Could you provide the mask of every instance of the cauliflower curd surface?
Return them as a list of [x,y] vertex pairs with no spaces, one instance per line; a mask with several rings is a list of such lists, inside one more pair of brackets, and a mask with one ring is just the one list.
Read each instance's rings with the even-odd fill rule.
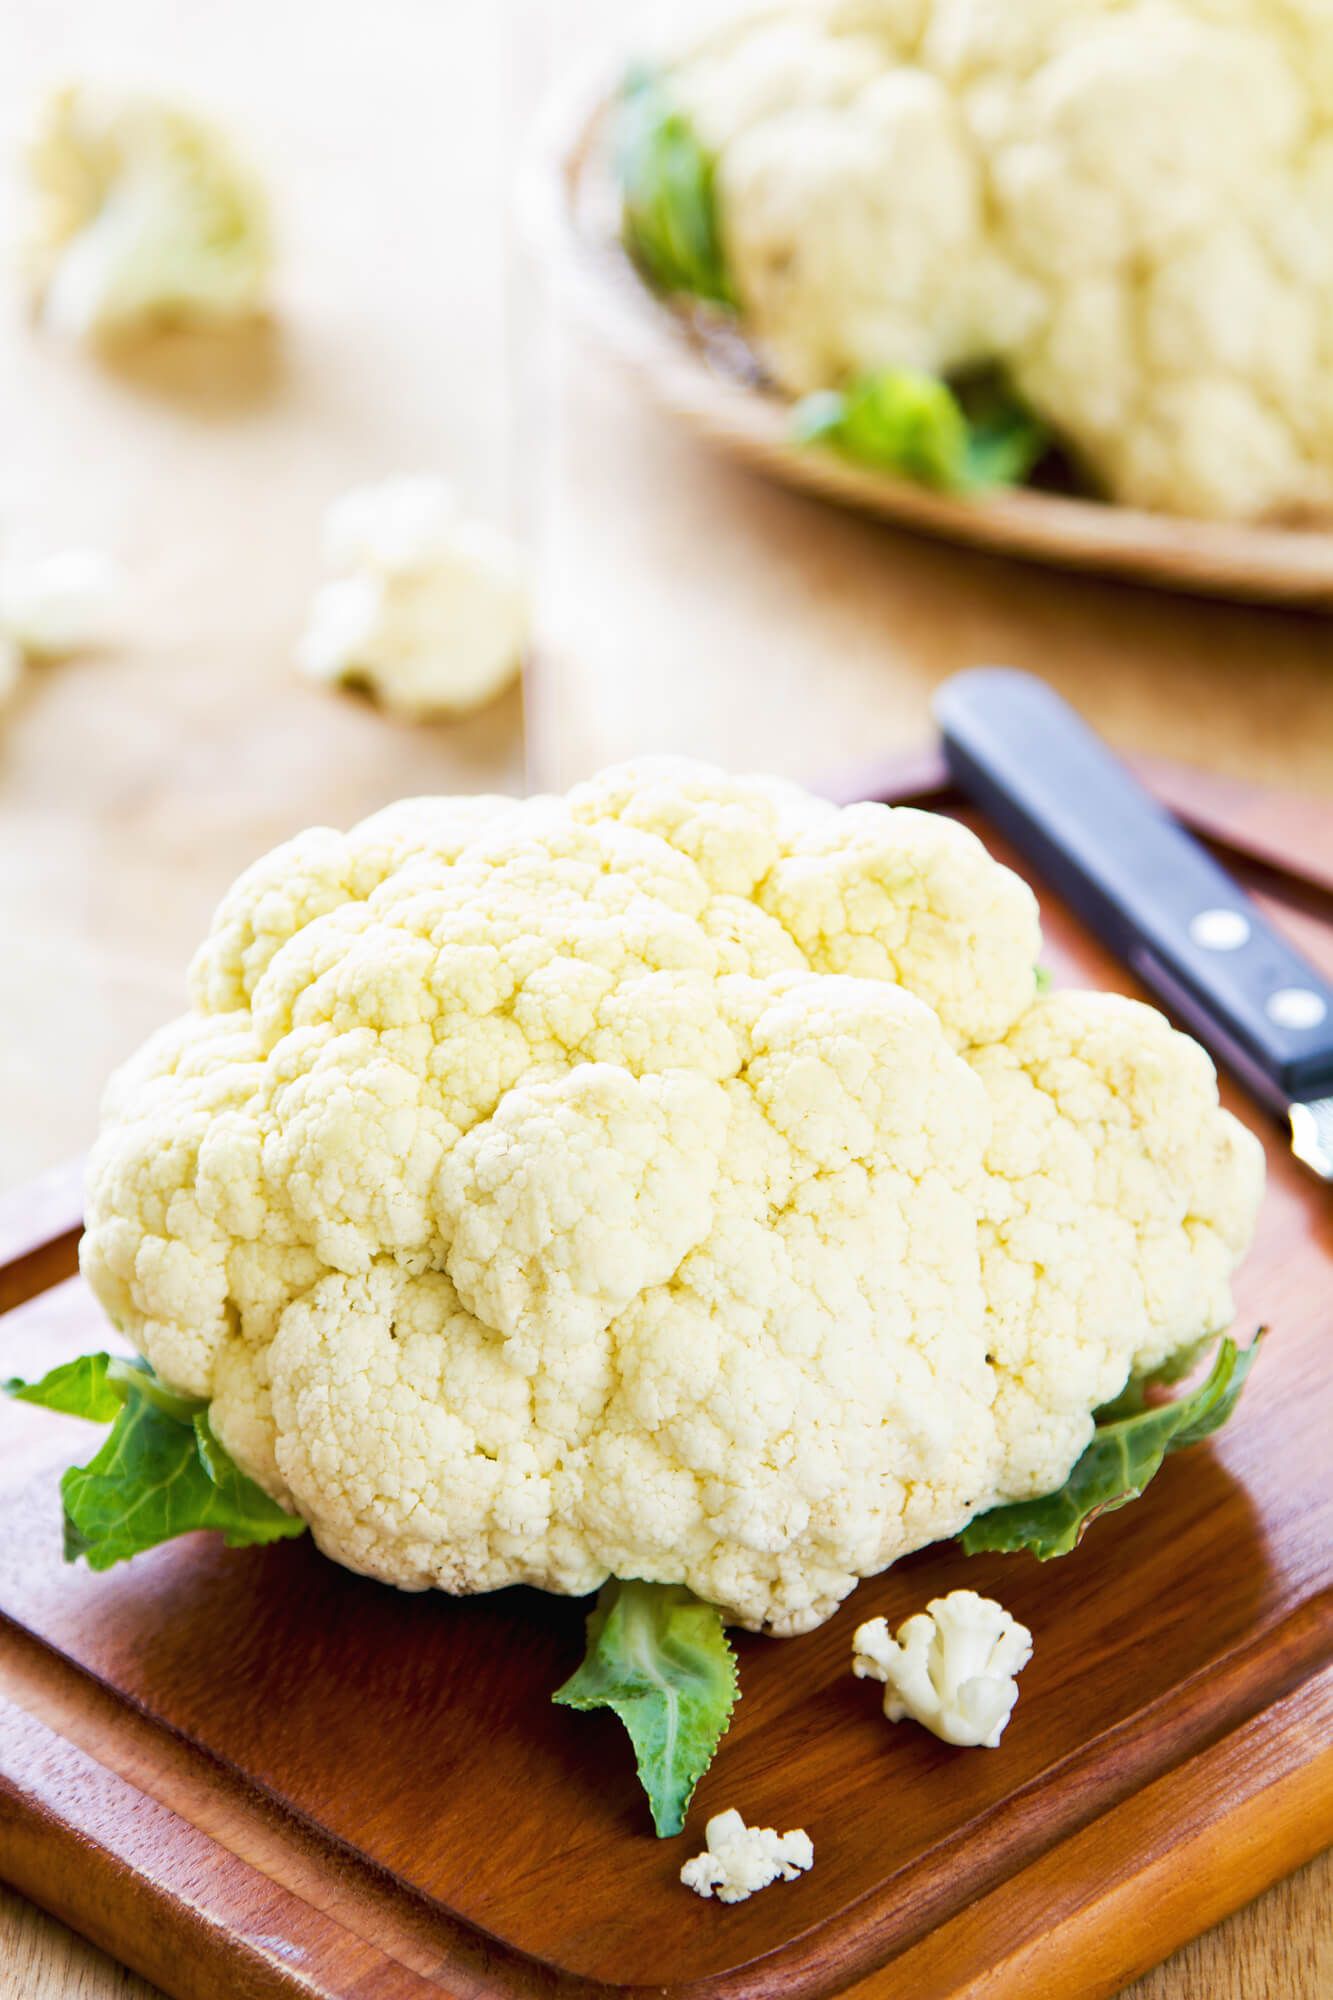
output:
[[814,0],[732,25],[672,72],[680,100],[716,162],[717,203],[726,266],[754,343],[780,384],[798,394],[887,366],[949,374],[998,362],[1029,405],[1068,442],[1114,499],[1151,508],[1233,519],[1333,514],[1333,9],[1326,0]]
[[172,1385],[210,1399],[213,1429],[245,1471],[304,1518],[331,1558],[399,1586],[473,1593],[517,1582],[584,1594],[612,1574],[686,1584],[736,1623],[793,1634],[826,1619],[860,1578],[963,1526],[980,1508],[1057,1488],[1092,1434],[1091,1412],[1126,1380],[1230,1320],[1229,1275],[1252,1229],[1262,1175],[1259,1143],[1220,1108],[1208,1057],[1148,1007],[1109,995],[1034,990],[1039,925],[1031,891],[951,820],[870,803],[839,810],[788,785],[665,759],[613,769],[563,797],[406,800],[345,833],[311,830],[255,864],[225,898],[192,969],[193,1006],[114,1078],[91,1168],[83,1270],[109,1314]]

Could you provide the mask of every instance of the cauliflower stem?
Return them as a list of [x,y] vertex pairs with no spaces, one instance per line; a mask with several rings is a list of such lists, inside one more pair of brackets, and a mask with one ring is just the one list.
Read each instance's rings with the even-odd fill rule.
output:
[[610,1707],[622,1721],[633,1743],[639,1778],[647,1795],[658,1837],[679,1833],[698,1780],[711,1763],[738,1697],[736,1662],[717,1609],[700,1601],[684,1587],[613,1578],[603,1587],[587,1625],[587,1653],[577,1672],[552,1696],[556,1703],[580,1710]]
[[1094,1519],[1139,1498],[1168,1455],[1202,1441],[1227,1423],[1264,1338],[1262,1330],[1244,1350],[1224,1338],[1207,1378],[1192,1392],[1152,1408],[1140,1408],[1143,1389],[1158,1381],[1177,1379],[1171,1364],[1147,1378],[1133,1379],[1115,1403],[1099,1414],[1095,1435],[1062,1486],[1044,1497],[994,1508],[972,1520],[959,1538],[966,1553],[1028,1551],[1043,1561],[1071,1552]]

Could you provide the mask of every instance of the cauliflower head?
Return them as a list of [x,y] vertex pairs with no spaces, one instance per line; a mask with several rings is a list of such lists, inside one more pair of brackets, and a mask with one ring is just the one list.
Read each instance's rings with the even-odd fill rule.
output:
[[1030,408],[1064,438],[1115,500],[1217,519],[1287,518],[1333,513],[1333,11],[1324,0],[816,0],[731,27],[672,73],[681,104],[713,156],[723,256],[747,328],[775,379],[797,394],[889,367],[949,375],[998,364]]
[[168,322],[219,325],[250,318],[263,309],[271,262],[267,207],[262,191],[219,132],[192,112],[157,98],[73,85],[51,93],[28,157],[34,215],[27,247],[29,273],[42,318],[55,332],[90,342]]
[[980,1508],[1058,1487],[1132,1367],[1188,1347],[1230,1318],[1229,1275],[1251,1232],[1262,1178],[1259,1143],[1220,1108],[1208,1058],[1148,1007],[1103,995],[1036,992],[1037,912],[1031,892],[958,823],[907,808],[829,806],[792,786],[665,759],[616,768],[560,797],[410,800],[344,833],[314,829],[258,862],[226,896],[192,968],[193,1007],[113,1079],[91,1168],[83,1270],[106,1310],[170,1384],[210,1400],[213,1430],[247,1474],[302,1517],[335,1560],[403,1587],[475,1592],[520,1582],[582,1595],[613,1575],[684,1584],[738,1623],[788,1634],[819,1624],[862,1577],[963,1526]]
[[485,522],[465,517],[447,483],[430,475],[399,477],[346,493],[329,509],[325,526],[325,556],[336,575],[316,592],[296,660],[301,671],[317,682],[364,685],[384,707],[410,721],[477,708],[502,693],[519,671],[530,633],[529,593],[518,555],[505,536]]

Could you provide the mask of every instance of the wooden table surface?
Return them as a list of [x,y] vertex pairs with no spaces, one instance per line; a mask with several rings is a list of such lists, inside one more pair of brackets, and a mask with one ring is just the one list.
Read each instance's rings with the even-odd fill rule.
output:
[[[102,657],[42,670],[0,724],[0,1188],[13,1186],[86,1145],[106,1070],[181,1002],[183,965],[221,889],[256,852],[316,819],[343,824],[402,793],[562,784],[611,757],[653,748],[812,777],[924,739],[932,688],[957,665],[1000,658],[1045,672],[1116,741],[1333,797],[1333,620],[1191,602],[949,551],[780,493],[677,435],[567,316],[560,290],[526,253],[509,198],[550,82],[601,44],[653,40],[667,21],[709,15],[707,0],[519,0],[233,1],[224,9],[172,0],[11,0],[0,19],[0,242],[18,226],[15,149],[42,85],[72,75],[184,89],[244,135],[275,194],[281,245],[277,327],[225,350],[176,339],[112,373],[32,332],[16,288],[0,268],[0,530],[110,548],[131,573],[119,643]],[[539,642],[526,742],[518,694],[462,724],[414,730],[296,681],[289,659],[314,574],[319,514],[326,500],[355,479],[434,467],[527,540],[539,590]],[[1333,1864],[1327,1856],[1138,1983],[1135,2000],[1315,2000],[1333,1990]],[[32,2000],[129,2000],[150,1990],[13,1895],[0,1891],[0,1995]]]

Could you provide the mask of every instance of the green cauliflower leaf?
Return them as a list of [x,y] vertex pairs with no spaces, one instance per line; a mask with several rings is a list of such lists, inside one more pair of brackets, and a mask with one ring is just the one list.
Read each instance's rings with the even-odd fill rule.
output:
[[1262,1332],[1243,1350],[1228,1338],[1223,1340],[1208,1376],[1196,1389],[1167,1403],[1145,1408],[1142,1390],[1156,1382],[1179,1378],[1169,1365],[1155,1375],[1134,1382],[1098,1416],[1097,1430],[1062,1487],[1046,1496],[994,1508],[974,1519],[958,1537],[966,1554],[1026,1550],[1043,1561],[1069,1553],[1094,1519],[1138,1499],[1170,1453],[1193,1446],[1222,1427],[1231,1415],[1263,1340]]
[[668,295],[682,294],[730,307],[734,302],[722,252],[715,193],[715,162],[677,102],[667,78],[654,70],[635,70],[629,75],[622,91],[616,135],[616,162],[622,202],[622,232],[626,249],[654,288]]
[[305,1523],[284,1510],[237,1467],[213,1434],[204,1400],[183,1395],[159,1380],[147,1362],[96,1353],[59,1366],[36,1384],[11,1379],[4,1387],[14,1397],[112,1426],[102,1447],[87,1465],[70,1467],[62,1477],[65,1560],[85,1558],[90,1568],[100,1571],[173,1537],[198,1529],[218,1529],[229,1547],[262,1544],[303,1534]]
[[793,409],[792,433],[797,443],[826,445],[859,462],[947,492],[974,492],[1022,481],[1049,445],[1046,433],[1033,414],[995,379],[985,376],[954,388],[941,378],[911,369],[885,369],[864,375],[844,389],[819,391],[802,399]]
[[111,1358],[105,1351],[81,1356],[52,1368],[41,1380],[30,1383],[16,1377],[7,1379],[2,1387],[10,1397],[98,1423],[112,1423],[122,1406],[122,1396],[107,1376]]
[[638,1774],[649,1801],[658,1836],[680,1833],[696,1784],[710,1764],[728,1724],[738,1694],[736,1664],[719,1611],[681,1586],[612,1578],[603,1587],[587,1622],[587,1652],[577,1671],[552,1697],[559,1704],[585,1711],[607,1706],[618,1715],[633,1743]]

